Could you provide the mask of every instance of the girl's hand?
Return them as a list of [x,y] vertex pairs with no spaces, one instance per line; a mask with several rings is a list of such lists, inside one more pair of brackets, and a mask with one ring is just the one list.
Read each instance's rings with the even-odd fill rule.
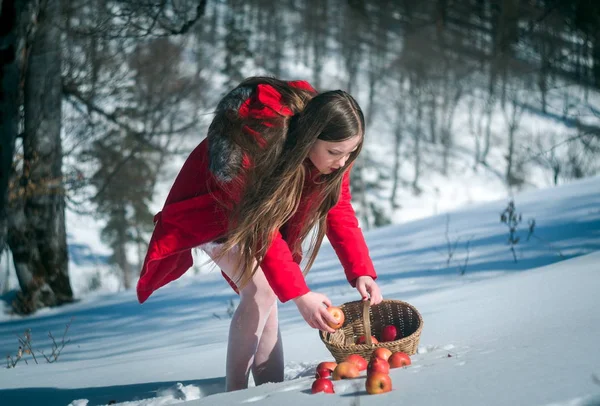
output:
[[327,307],[331,306],[331,302],[325,295],[314,292],[308,292],[308,293],[293,299],[305,321],[313,328],[332,333],[336,332],[327,323],[328,320],[335,325],[337,321],[333,317],[327,310]]
[[361,276],[356,279],[356,288],[363,300],[367,300],[370,298],[371,305],[379,304],[383,299],[379,288],[377,284],[372,277],[368,276]]

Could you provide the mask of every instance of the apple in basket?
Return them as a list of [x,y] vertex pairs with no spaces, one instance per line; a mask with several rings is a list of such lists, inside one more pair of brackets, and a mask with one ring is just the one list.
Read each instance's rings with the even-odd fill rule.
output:
[[396,368],[411,365],[411,360],[409,356],[405,353],[403,352],[396,352],[392,354],[388,360],[391,369],[392,368]]
[[329,361],[331,362],[322,362],[317,365],[316,370],[315,378],[325,378],[330,377],[333,372],[337,366],[337,362],[333,362]]
[[384,342],[388,342],[393,341],[396,339],[397,335],[397,329],[395,326],[391,325],[388,325],[384,326],[381,332],[381,341]]
[[328,379],[324,378],[317,378],[313,383],[311,389],[311,393],[313,394],[322,392],[327,393],[334,393],[334,390],[332,381]]
[[349,362],[340,362],[334,370],[332,375],[332,379],[334,380],[349,379],[359,377],[360,373],[358,366],[356,364]]
[[390,367],[389,362],[380,358],[375,357],[373,358],[372,358],[367,367],[367,375],[378,372],[389,374]]
[[392,351],[387,348],[385,348],[381,347],[376,349],[372,352],[371,359],[376,358],[380,358],[384,360],[389,361],[388,360],[392,354]]
[[337,330],[338,329],[343,325],[345,318],[345,317],[344,313],[340,307],[334,306],[328,306],[327,310],[333,317],[336,321],[336,323],[332,323],[328,321],[327,322],[328,325],[332,328]]
[[365,384],[365,388],[368,394],[379,394],[389,392],[392,390],[392,382],[390,377],[388,374],[380,372],[376,372],[367,376]]
[[358,354],[351,354],[344,359],[345,362],[350,362],[355,364],[359,369],[359,371],[363,371],[367,369],[367,365],[368,365],[367,361],[365,358]]
[[[366,342],[366,337],[365,335],[361,335],[361,336],[357,338],[356,344],[365,344]],[[374,337],[376,336],[371,336],[373,345],[374,344],[378,344],[380,342]]]

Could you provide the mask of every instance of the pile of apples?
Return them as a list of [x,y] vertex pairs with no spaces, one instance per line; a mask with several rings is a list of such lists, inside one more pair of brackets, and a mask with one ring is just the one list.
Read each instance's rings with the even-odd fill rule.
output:
[[[389,373],[390,368],[406,367],[412,363],[410,358],[405,352],[393,352],[387,348],[376,348],[371,355],[369,363],[363,356],[356,354],[351,354],[338,364],[332,361],[322,362],[316,368],[315,380],[311,388],[311,393],[334,393],[333,381],[359,377],[362,371],[366,371],[365,390],[370,394],[386,393],[392,390],[392,383]],[[398,332],[395,326],[389,325],[383,327],[380,336],[382,342],[392,341],[402,338],[402,334]],[[339,307],[331,306],[327,309],[334,317],[337,322],[332,328],[337,329],[342,326],[345,318],[343,311]],[[367,342],[364,335],[357,338],[356,344],[363,344]],[[371,336],[374,345],[379,342],[375,337]]]
[[368,394],[378,394],[388,392],[392,390],[392,383],[389,373],[391,368],[405,367],[411,364],[411,359],[405,352],[393,352],[386,348],[378,348],[373,351],[369,362],[359,354],[351,354],[338,364],[332,361],[322,362],[316,368],[315,380],[312,385],[311,390],[312,394],[321,392],[330,393],[334,393],[334,388],[333,381],[344,379],[349,379],[359,377],[362,371],[366,371],[366,377],[365,388]]

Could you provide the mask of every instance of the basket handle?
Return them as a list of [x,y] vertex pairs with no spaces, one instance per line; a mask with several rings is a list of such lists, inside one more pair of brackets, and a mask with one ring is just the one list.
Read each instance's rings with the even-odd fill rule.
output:
[[370,306],[370,299],[363,301],[363,321],[365,333],[366,343],[367,345],[371,346],[373,345],[371,333],[371,327],[369,310]]

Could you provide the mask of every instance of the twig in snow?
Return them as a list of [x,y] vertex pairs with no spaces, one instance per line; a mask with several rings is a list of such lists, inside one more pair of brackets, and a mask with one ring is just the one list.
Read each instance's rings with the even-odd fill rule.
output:
[[453,244],[452,243],[450,239],[449,234],[450,215],[448,213],[446,216],[446,223],[445,234],[447,249],[447,253],[448,255],[446,263],[447,263],[447,269],[450,265],[450,263],[454,255],[457,245],[460,240],[460,237],[455,240]]
[[52,353],[49,357],[45,355],[43,351],[39,351],[44,357],[48,363],[52,363],[58,360],[58,358],[62,350],[70,341],[70,338],[65,342],[66,335],[70,326],[72,322],[73,317],[66,325],[61,342],[60,347],[57,343],[51,332],[48,333],[49,338],[53,341]]
[[465,274],[468,264],[470,251],[470,243],[472,239],[473,238],[469,238],[469,239],[466,243],[466,255],[464,263],[461,265],[460,263],[459,266],[460,274],[463,275]]

